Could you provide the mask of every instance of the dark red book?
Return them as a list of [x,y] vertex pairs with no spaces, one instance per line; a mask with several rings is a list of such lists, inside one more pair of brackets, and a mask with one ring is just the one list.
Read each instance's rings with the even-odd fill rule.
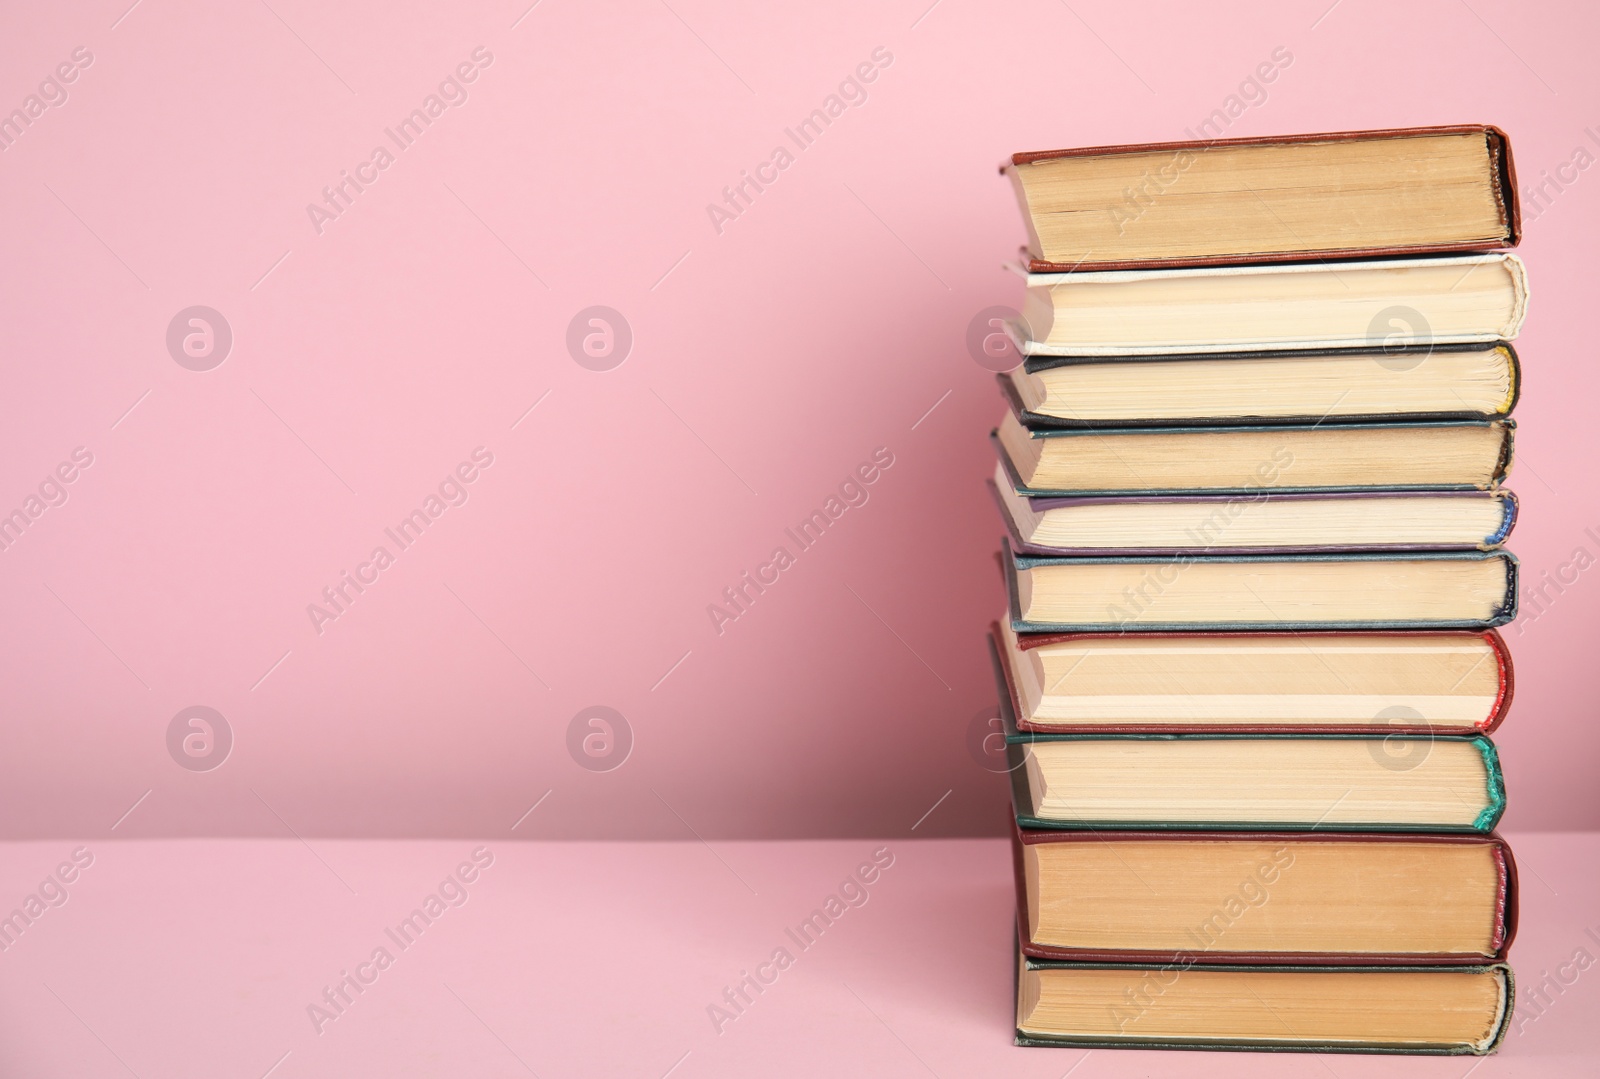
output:
[[1427,751],[1428,738],[1494,732],[1508,713],[1514,694],[1514,668],[1505,641],[1497,631],[1383,631],[1304,633],[1017,633],[998,621],[990,626],[991,650],[1006,723],[1024,735],[1242,733],[1414,736],[1422,741],[1386,740],[1382,753],[1399,765]]
[[[1063,272],[1363,258],[1478,251],[1515,246],[1521,231],[1516,180],[1508,138],[1499,128],[1482,125],[1449,126],[1102,146],[1015,154],[1000,170],[1012,180],[1030,235],[1023,257],[1030,272]],[[1202,124],[1197,134],[1216,134]]]

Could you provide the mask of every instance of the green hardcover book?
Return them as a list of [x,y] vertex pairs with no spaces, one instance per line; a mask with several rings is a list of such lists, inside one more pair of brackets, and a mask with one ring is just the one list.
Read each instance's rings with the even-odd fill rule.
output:
[[1464,967],[1205,966],[1060,962],[1018,955],[1016,1045],[1088,1048],[1190,1049],[1453,1055],[1481,1055],[1493,1052],[1505,1036],[1513,1010],[1515,979],[1505,964]]

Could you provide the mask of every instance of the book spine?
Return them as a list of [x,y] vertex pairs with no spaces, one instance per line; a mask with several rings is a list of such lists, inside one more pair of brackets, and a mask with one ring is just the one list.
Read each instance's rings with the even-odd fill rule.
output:
[[1494,855],[1499,872],[1499,882],[1495,908],[1497,916],[1491,936],[1491,946],[1494,958],[1499,959],[1504,957],[1515,934],[1517,914],[1516,871],[1510,848],[1501,840],[1495,849]]
[[1488,833],[1492,831],[1504,813],[1506,802],[1504,780],[1496,748],[1488,738],[1479,738],[1474,741],[1483,759],[1486,772],[1487,804],[1474,821],[1473,827],[1477,832]]
[[1508,388],[1507,395],[1498,414],[1507,417],[1513,410],[1521,394],[1521,371],[1520,362],[1512,344],[1502,341],[1496,349],[1504,355],[1508,370]]
[[1514,971],[1509,965],[1501,964],[1496,968],[1502,980],[1501,1009],[1497,1024],[1489,1039],[1480,1047],[1473,1050],[1476,1055],[1486,1055],[1494,1053],[1502,1044],[1508,1032],[1515,1010],[1515,992],[1516,988]]
[[1483,638],[1493,650],[1497,664],[1498,690],[1495,702],[1481,728],[1483,732],[1488,733],[1496,729],[1509,711],[1515,688],[1514,668],[1509,650],[1502,635],[1494,629],[1489,629],[1483,634]]
[[1502,602],[1491,619],[1489,625],[1494,626],[1502,625],[1514,619],[1518,608],[1518,586],[1520,563],[1516,556],[1509,551],[1499,551],[1495,556],[1503,562],[1506,570],[1506,592]]
[[1507,490],[1500,493],[1503,514],[1501,523],[1497,530],[1485,538],[1483,545],[1484,549],[1497,547],[1505,541],[1514,527],[1519,511],[1518,500],[1513,492]]
[[1522,238],[1522,219],[1515,167],[1510,141],[1504,130],[1489,124],[1485,129],[1494,168],[1494,172],[1507,232],[1506,246],[1515,248]]
[[1504,480],[1509,472],[1514,459],[1514,441],[1515,425],[1513,420],[1500,421],[1502,433],[1502,440],[1500,455],[1490,481],[1489,487],[1495,487]]

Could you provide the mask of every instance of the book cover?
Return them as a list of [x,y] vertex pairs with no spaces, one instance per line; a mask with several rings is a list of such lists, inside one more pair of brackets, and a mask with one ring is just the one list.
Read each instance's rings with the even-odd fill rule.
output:
[[[1098,272],[1028,273],[1021,264],[1014,267],[1027,284],[1022,315],[1006,324],[1008,334],[1023,356],[1095,356],[1106,358],[1215,353],[1221,351],[1276,353],[1372,348],[1375,322],[1398,308],[1429,329],[1424,341],[1437,347],[1454,344],[1490,345],[1517,338],[1526,317],[1530,294],[1526,268],[1517,255],[1500,253],[1344,262],[1290,262],[1153,268]],[[1472,302],[1465,304],[1448,281],[1460,282],[1474,277]],[[1109,337],[1104,316],[1114,310],[1118,331]]]
[[1422,735],[1416,740],[1430,749],[1435,743],[1456,742],[1470,744],[1483,758],[1486,778],[1485,805],[1470,825],[1459,827],[1434,823],[1399,823],[1390,821],[1340,822],[1335,829],[1317,822],[1270,820],[1160,820],[1056,819],[1035,815],[1026,755],[1035,744],[1114,739],[1164,741],[1325,739],[1381,742],[1392,734],[1343,734],[1320,731],[1307,733],[1271,732],[1228,733],[1216,732],[1163,732],[1157,733],[1021,732],[1013,726],[1005,733],[1015,821],[1021,828],[1117,834],[1129,829],[1177,833],[1232,832],[1371,833],[1401,835],[1438,834],[1486,835],[1492,833],[1504,813],[1506,802],[1505,788],[1497,752],[1491,741],[1484,736]]
[[[1462,426],[1494,428],[1501,433],[1500,449],[1489,482],[1485,487],[1472,484],[1405,484],[1383,483],[1316,486],[1287,483],[1271,487],[1230,485],[1203,487],[1161,487],[1146,489],[1091,487],[1092,477],[1084,477],[1084,485],[1070,488],[1048,488],[1026,485],[1000,440],[997,428],[989,433],[992,446],[1014,490],[1030,497],[1051,498],[1213,494],[1255,497],[1268,490],[1274,494],[1307,493],[1335,494],[1377,492],[1477,491],[1496,488],[1506,477],[1512,464],[1516,421],[1510,417],[1489,421],[1366,423],[1337,425],[1344,432],[1394,427],[1435,428]],[[1112,438],[1149,433],[1222,434],[1233,431],[1283,432],[1316,430],[1325,425],[1249,425],[1096,429],[1029,428],[1029,436],[1036,439],[1084,437]]]
[[[1487,642],[1497,665],[1495,702],[1483,720],[1471,725],[1454,726],[1404,722],[1403,718],[1385,719],[1382,729],[1385,734],[1411,736],[1488,734],[1497,729],[1509,711],[1515,690],[1514,670],[1507,645],[1498,630],[1454,631],[1464,637]],[[1244,724],[1209,724],[1202,728],[1163,724],[1103,724],[1075,726],[1070,731],[1088,734],[1167,734],[1196,733],[1373,734],[1373,721],[1346,725]],[[1035,723],[1025,717],[1008,654],[1001,642],[1001,626],[991,622],[988,638],[991,663],[998,689],[999,717],[1008,743],[1028,741],[1028,736],[1065,733],[1062,727]],[[1023,652],[1056,643],[1101,638],[1106,634],[1084,633],[1038,633],[1018,635],[1018,646]],[[1262,634],[1228,631],[1204,634],[1156,633],[1140,635],[1149,638],[1192,638],[1210,640],[1258,637]],[[1335,640],[1344,635],[1340,632],[1294,633],[1293,639],[1320,638]],[[1415,631],[1385,630],[1381,635],[1399,640],[1420,635]]]
[[[1519,562],[1511,552],[1503,550],[1488,552],[1414,552],[1401,555],[1376,554],[1210,555],[1179,555],[1166,559],[1107,556],[1060,558],[1014,555],[1007,544],[1003,544],[1002,555],[1013,630],[1017,633],[1103,633],[1198,632],[1224,630],[1295,631],[1441,629],[1490,629],[1510,622],[1516,615]],[[1017,573],[1056,563],[1150,565],[1154,571],[1180,570],[1184,565],[1202,563],[1252,563],[1264,567],[1297,562],[1343,562],[1388,563],[1446,561],[1481,561],[1500,560],[1505,566],[1505,594],[1487,618],[1455,618],[1395,620],[1293,620],[1268,618],[1194,622],[1112,620],[1110,610],[1105,620],[1079,623],[1034,622],[1023,617]]]
[[[1188,833],[1165,831],[1067,831],[1024,828],[1012,822],[1012,845],[1019,925],[1024,927],[1020,948],[1029,957],[1070,962],[1274,966],[1319,965],[1347,967],[1477,966],[1504,960],[1515,936],[1518,916],[1517,868],[1509,846],[1499,835],[1419,834],[1392,835],[1368,832],[1308,833],[1278,832],[1241,832]],[[1462,953],[1346,953],[1302,951],[1249,952],[1209,947],[1203,938],[1197,938],[1195,949],[1097,949],[1060,947],[1033,941],[1030,927],[1023,847],[1057,843],[1104,843],[1113,836],[1117,841],[1192,842],[1326,843],[1337,844],[1383,843],[1476,845],[1488,848],[1498,879],[1490,938],[1493,955]]]
[[[1441,126],[1114,145],[1016,153],[999,170],[1013,182],[1030,233],[1030,245],[1022,250],[1028,271],[1039,273],[1133,269],[1159,265],[1216,266],[1250,263],[1348,259],[1487,250],[1498,246],[1515,247],[1521,238],[1522,224],[1515,169],[1508,136],[1499,128],[1492,125],[1445,125]],[[1436,241],[1397,246],[1332,246],[1305,250],[1198,255],[1178,260],[1125,259],[1108,252],[1101,258],[1092,254],[1072,263],[1052,262],[1035,254],[1042,249],[1018,169],[1036,163],[1070,157],[1108,157],[1150,153],[1202,155],[1212,149],[1306,145],[1455,134],[1484,136],[1493,192],[1504,225],[1498,242]]]
[[[1477,1042],[1431,1043],[1385,1041],[1353,1026],[1348,1037],[1341,1040],[1294,1038],[1110,1038],[1076,1035],[1048,1035],[1016,1029],[1014,1044],[1025,1047],[1238,1051],[1437,1055],[1489,1055],[1503,1043],[1515,1011],[1515,979],[1512,969],[1504,963],[1465,966],[1374,966],[1281,965],[1269,967],[1232,964],[1207,965],[1200,972],[1261,974],[1266,980],[1277,974],[1340,974],[1354,978],[1391,973],[1491,976],[1499,981],[1498,1008],[1490,1018],[1488,1036]],[[1195,973],[1193,965],[1182,962],[1164,964],[1142,963],[1117,964],[1039,959],[1019,952],[1016,960],[1019,994],[1023,973],[1049,970],[1143,972],[1131,1006],[1126,994],[1106,1001],[1108,1009],[1124,1008],[1138,1015],[1140,994],[1153,1001],[1164,986],[1174,985],[1185,973]],[[1272,1005],[1262,1002],[1270,1014]]]
[[[995,482],[991,479],[985,481],[1004,521],[1012,548],[1019,553],[1043,557],[1086,556],[1113,554],[1132,556],[1150,555],[1275,553],[1280,554],[1401,552],[1435,550],[1491,550],[1503,544],[1514,528],[1518,513],[1518,501],[1511,490],[1482,491],[1405,492],[1392,490],[1378,490],[1344,493],[1259,491],[1249,501],[1335,501],[1347,506],[1350,513],[1359,513],[1374,500],[1410,497],[1491,499],[1501,503],[1502,513],[1499,526],[1476,542],[1453,544],[1388,543],[1353,545],[1328,544],[1306,545],[1274,545],[1270,547],[1231,546],[1221,543],[1191,547],[1134,546],[1113,548],[1083,548],[1043,546],[1026,541],[1018,531],[1017,524],[1005,506]],[[1027,494],[1018,488],[1018,493],[1027,499],[1033,512],[1043,513],[1053,509],[1093,505],[1184,502],[1226,513],[1230,506],[1244,499],[1236,495],[1200,494],[1045,497]]]
[[[1511,388],[1501,408],[1488,413],[1467,409],[1415,412],[1375,412],[1333,415],[1263,416],[1204,416],[1156,419],[1080,420],[1049,415],[1026,408],[1011,378],[1003,372],[996,375],[1002,395],[1021,421],[1031,429],[1065,428],[1185,427],[1283,424],[1290,426],[1474,420],[1490,420],[1510,415],[1520,398],[1522,379],[1520,358],[1510,341],[1497,341],[1493,346],[1504,353],[1511,377]],[[1021,370],[1030,375],[1058,368],[1116,364],[1258,361],[1267,356],[1278,358],[1367,357],[1375,363],[1389,363],[1404,371],[1408,364],[1437,353],[1479,351],[1483,344],[1457,343],[1392,348],[1285,349],[1266,353],[1259,351],[1230,351],[1116,356],[1035,354],[1026,356]]]

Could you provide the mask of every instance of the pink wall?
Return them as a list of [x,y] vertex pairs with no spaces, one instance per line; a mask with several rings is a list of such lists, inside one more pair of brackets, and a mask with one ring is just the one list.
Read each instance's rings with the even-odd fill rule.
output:
[[[1573,5],[1339,3],[1275,4],[1158,8],[1099,2],[820,4],[617,3],[509,0],[444,14],[440,5],[208,4],[12,5],[0,18],[0,109],[19,108],[61,64],[74,81],[0,153],[0,193],[9,209],[1,291],[0,512],[22,507],[41,484],[54,501],[0,556],[5,750],[0,756],[0,835],[500,835],[549,791],[513,835],[688,837],[997,833],[1004,786],[968,754],[969,722],[991,696],[981,629],[999,608],[984,434],[1000,406],[963,338],[977,311],[1019,299],[1017,281],[999,270],[1023,232],[996,163],[1011,150],[1183,137],[1281,47],[1293,58],[1228,130],[1233,135],[1487,120],[1511,131],[1524,183],[1557,170],[1575,182],[1530,220],[1523,250],[1534,284],[1515,486],[1526,512],[1513,544],[1530,578],[1565,572],[1566,590],[1512,632],[1518,702],[1501,738],[1516,828],[1600,827],[1594,784],[1600,538],[1592,280],[1600,170],[1570,170],[1577,149],[1600,155],[1593,16]],[[632,752],[610,772],[580,768],[567,746],[573,717],[598,704],[626,717]],[[233,339],[220,367],[190,371],[168,352],[168,324],[194,304],[222,313]],[[566,344],[573,316],[598,304],[625,316],[632,348],[593,360]],[[167,740],[174,717],[193,704],[220,712],[234,741],[224,764],[204,772],[205,746]],[[812,550],[784,535],[878,454],[873,480]],[[794,560],[739,618],[715,626],[707,608],[784,545]],[[385,536],[462,465],[473,479],[409,549]],[[802,150],[784,134],[863,65],[861,98]],[[773,182],[719,231],[706,207],[758,165]],[[320,627],[306,611],[348,569],[377,579]],[[435,92],[458,99],[404,150],[384,134]],[[346,172],[373,180],[336,219],[307,213]],[[93,460],[59,488],[45,482],[81,446]],[[359,570],[381,544],[393,564]],[[464,62],[473,80],[439,87]]]

